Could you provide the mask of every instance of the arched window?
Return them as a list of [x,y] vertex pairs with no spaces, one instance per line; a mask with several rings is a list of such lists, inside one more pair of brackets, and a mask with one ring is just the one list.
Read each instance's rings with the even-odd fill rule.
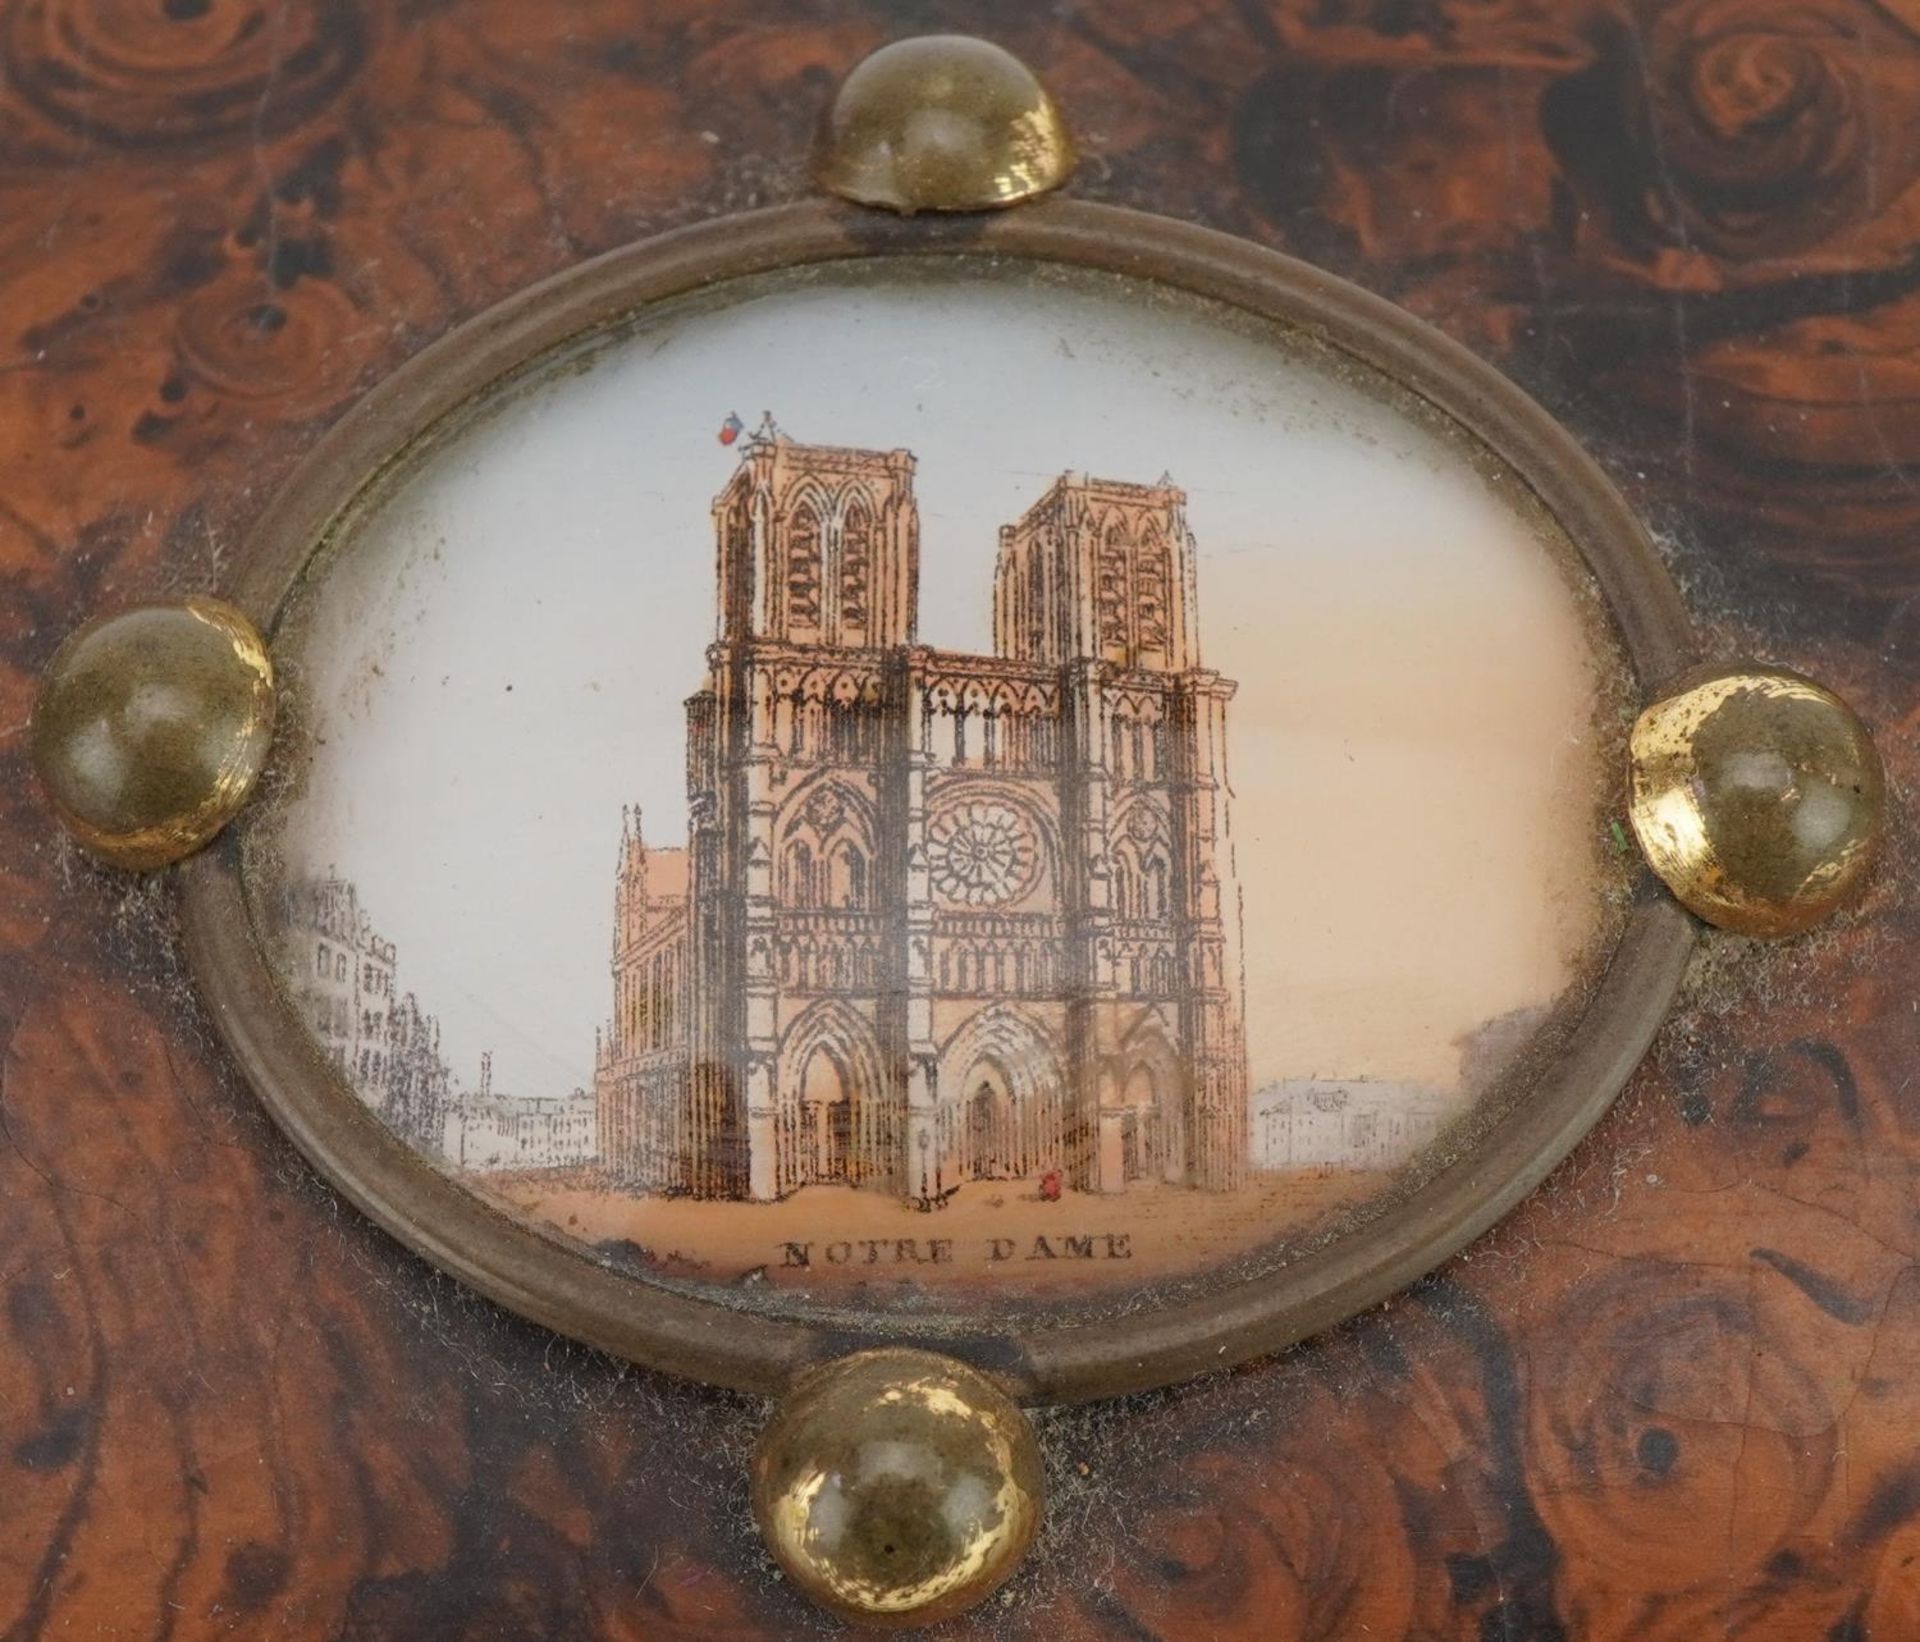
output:
[[1136,881],[1129,862],[1123,857],[1116,858],[1113,883],[1116,910],[1122,918],[1132,918],[1137,916],[1136,897]]
[[755,597],[751,511],[744,497],[728,511],[723,527],[722,592],[725,602],[724,621],[728,631],[746,627],[753,622]]
[[1152,919],[1164,918],[1168,913],[1168,868],[1164,858],[1156,856],[1146,862],[1142,873],[1143,916]]
[[1169,555],[1166,541],[1156,532],[1150,532],[1135,557],[1135,574],[1131,600],[1140,650],[1154,652],[1163,661],[1168,649],[1169,586]]
[[816,905],[814,860],[812,851],[804,840],[795,840],[787,852],[783,899],[789,907],[807,908]]
[[787,637],[802,640],[818,639],[821,618],[821,525],[815,502],[810,496],[799,503],[788,522],[785,589]]
[[859,646],[869,642],[874,524],[873,515],[864,493],[856,491],[850,499],[842,527],[839,572],[838,643]]
[[1096,606],[1101,652],[1106,659],[1126,665],[1131,663],[1127,642],[1128,606],[1130,599],[1129,576],[1132,547],[1122,522],[1116,517],[1108,528],[1100,551],[1096,582]]
[[871,756],[867,732],[871,715],[857,702],[834,702],[829,709],[830,717],[829,757],[840,762],[857,762]]
[[1047,654],[1048,609],[1046,569],[1038,546],[1032,550],[1028,565],[1028,604],[1027,619],[1029,635],[1028,641],[1031,655],[1040,656]]
[[840,847],[834,859],[832,894],[836,905],[848,908],[861,908],[867,905],[868,887],[868,864],[863,852],[857,845],[847,842]]

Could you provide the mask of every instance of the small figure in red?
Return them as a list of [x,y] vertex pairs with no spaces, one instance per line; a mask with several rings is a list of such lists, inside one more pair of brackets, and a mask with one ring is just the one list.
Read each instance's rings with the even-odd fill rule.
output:
[[1042,1175],[1039,1184],[1039,1192],[1042,1200],[1050,1202],[1058,1201],[1061,1197],[1063,1185],[1062,1175],[1058,1169],[1050,1169]]

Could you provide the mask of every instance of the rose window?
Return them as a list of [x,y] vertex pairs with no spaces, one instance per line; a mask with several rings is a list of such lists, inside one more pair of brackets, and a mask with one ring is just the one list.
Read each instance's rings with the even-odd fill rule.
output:
[[978,801],[958,805],[941,813],[929,825],[929,858],[934,890],[940,898],[952,904],[976,907],[999,905],[1016,899],[1031,886],[1039,854],[1031,828],[1019,812],[1002,803]]

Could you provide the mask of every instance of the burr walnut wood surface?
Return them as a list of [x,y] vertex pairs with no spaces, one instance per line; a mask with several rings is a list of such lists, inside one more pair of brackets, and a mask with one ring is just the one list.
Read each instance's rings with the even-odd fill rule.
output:
[[362,389],[457,321],[551,271],[649,231],[806,193],[805,148],[838,73],[893,33],[951,27],[990,33],[1041,69],[1081,138],[1080,195],[1189,217],[1308,257],[1408,306],[1512,374],[1582,437],[1657,530],[1712,652],[1765,655],[1840,689],[1877,729],[1893,787],[1894,839],[1863,904],[1817,934],[1779,947],[1704,941],[1681,1004],[1612,1115],[1515,1216],[1418,1289],[1284,1358],[1152,1396],[1040,1416],[1053,1500],[1036,1557],[997,1603],[948,1634],[1011,1637],[1909,1640],[1920,1635],[1919,935],[1909,823],[1920,637],[1920,13],[1861,0],[1684,0],[1658,5],[1082,0],[1032,6],[868,0],[378,4],[371,0],[15,0],[0,15],[0,983],[0,1267],[8,1337],[0,1361],[0,1623],[4,1637],[783,1638],[832,1630],[777,1579],[749,1521],[745,1464],[761,1405],[637,1372],[510,1319],[404,1254],[316,1183],[225,1060],[182,974],[168,884],[95,869],[60,839],[28,783],[25,722],[38,669],[83,616],[142,597],[204,589],[293,462]]

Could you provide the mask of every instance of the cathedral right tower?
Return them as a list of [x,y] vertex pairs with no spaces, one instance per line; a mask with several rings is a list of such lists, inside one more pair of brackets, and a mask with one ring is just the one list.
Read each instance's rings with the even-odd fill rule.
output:
[[1147,486],[1066,473],[1001,536],[995,577],[994,642],[1001,656],[1058,669],[1074,756],[1060,772],[1061,829],[1066,852],[1081,863],[1068,918],[1081,969],[1068,1021],[1072,1060],[1098,1077],[1098,1135],[1092,1184],[1115,1190],[1134,1174],[1146,1109],[1122,1081],[1133,1076],[1127,1045],[1137,1028],[1135,952],[1171,936],[1176,968],[1181,1110],[1156,1149],[1184,1151],[1178,1175],[1193,1184],[1224,1189],[1240,1182],[1247,1156],[1248,1100],[1240,896],[1230,826],[1225,716],[1236,685],[1201,665],[1194,545],[1183,494],[1168,478]]

